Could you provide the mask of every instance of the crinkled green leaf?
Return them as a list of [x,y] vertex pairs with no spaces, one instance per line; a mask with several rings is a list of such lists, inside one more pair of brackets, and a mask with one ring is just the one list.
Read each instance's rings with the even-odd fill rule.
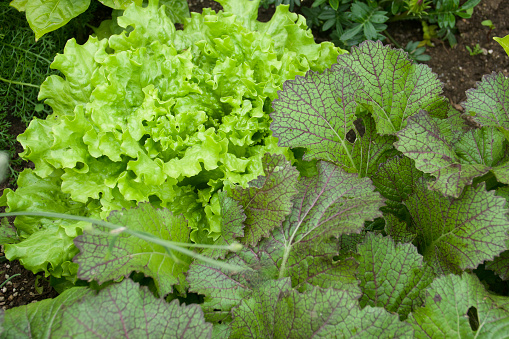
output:
[[93,337],[116,338],[123,337],[146,338],[178,337],[185,338],[210,338],[212,330],[212,325],[205,322],[199,305],[179,305],[178,299],[166,304],[164,300],[155,298],[148,289],[126,278],[123,282],[111,285],[96,293],[89,289],[83,288],[74,288],[67,290],[55,299],[48,299],[32,304],[12,309],[6,312],[5,323],[7,337],[35,337],[39,338],[54,337],[84,338]]
[[463,103],[466,113],[472,115],[475,121],[484,126],[490,126],[498,128],[509,141],[509,96],[508,91],[509,85],[509,81],[503,73],[498,73],[493,72],[492,74],[483,76],[482,81],[477,83],[476,88],[471,89],[466,92],[467,97],[467,101]]
[[485,265],[486,269],[492,270],[493,271],[497,274],[504,280],[509,280],[509,251],[506,250],[496,257],[491,261],[486,262]]
[[34,32],[37,40],[45,34],[55,30],[63,26],[72,19],[85,11],[90,6],[90,0],[28,0],[24,1],[12,1],[11,5],[21,11],[25,11],[28,23]]
[[383,208],[383,212],[387,211],[397,215],[402,206],[402,203],[413,193],[415,182],[424,175],[424,174],[415,168],[414,161],[409,158],[401,156],[397,156],[392,158],[386,162],[380,164],[376,173],[371,176],[373,183],[382,196],[388,199],[386,201],[387,206]]
[[[408,321],[415,329],[415,338],[428,338],[432,337],[449,338],[455,337],[462,338],[505,338],[509,332],[509,311],[508,307],[509,301],[508,297],[498,297],[487,292],[476,276],[464,272],[461,276],[449,275],[437,278],[430,286],[426,292],[426,297],[424,307],[418,309],[410,315]],[[470,323],[476,324],[477,328],[474,332]],[[471,309],[475,309],[474,315],[468,313]]]
[[364,132],[362,136],[357,136],[358,140],[354,143],[353,148],[352,155],[357,168],[361,176],[369,176],[371,179],[373,175],[378,169],[380,164],[385,162],[392,156],[394,156],[397,152],[392,144],[397,140],[395,136],[389,135],[381,135],[376,132],[376,125],[373,118],[368,114],[363,114],[362,118],[363,120]]
[[4,245],[5,244],[16,243],[20,241],[20,240],[15,227],[14,227],[9,223],[8,219],[4,217],[4,218],[0,219],[0,244]]
[[461,162],[457,155],[453,146],[441,134],[438,126],[425,111],[420,111],[419,113],[410,118],[407,127],[397,134],[399,141],[395,144],[396,148],[406,156],[414,160],[417,169],[434,176],[437,179],[429,184],[430,189],[438,190],[444,194],[458,198],[465,186],[471,184],[474,178],[484,175],[490,170],[489,166],[482,163],[467,163]]
[[[218,196],[221,209],[221,237],[213,244],[219,246],[225,246],[230,245],[237,241],[236,239],[244,237],[244,222],[246,218],[242,205],[237,201],[227,195],[227,192],[220,192]],[[212,248],[210,249],[205,249],[202,254],[209,256],[215,259],[220,258],[224,259],[225,255],[230,251],[221,249]]]
[[451,107],[449,110],[448,115],[446,119],[432,118],[432,119],[437,125],[443,138],[450,144],[454,144],[459,141],[465,132],[467,132],[470,128],[466,121],[458,111]]
[[268,237],[271,231],[276,227],[280,227],[286,216],[290,213],[292,206],[291,200],[297,192],[296,185],[299,173],[282,155],[275,155],[265,154],[262,160],[265,175],[254,180],[249,183],[249,188],[236,187],[232,192],[232,197],[242,205],[246,214],[243,242],[252,246],[256,244],[263,237]]
[[368,234],[363,243],[358,246],[359,260],[358,276],[363,294],[359,301],[361,307],[368,305],[382,307],[392,313],[398,313],[401,319],[405,319],[409,313],[422,305],[420,294],[433,280],[434,276],[432,269],[423,262],[423,257],[417,253],[417,249],[412,244],[397,244],[389,237],[384,237],[380,235]]
[[377,132],[381,134],[393,134],[404,128],[407,123],[407,119],[421,110],[427,110],[433,116],[445,117],[448,110],[448,104],[445,97],[441,96],[442,86],[437,76],[427,65],[414,63],[402,49],[394,49],[389,46],[385,46],[380,42],[365,41],[357,47],[353,47],[350,54],[345,54],[338,57],[338,65],[349,69],[360,78],[363,85],[362,91],[356,92],[356,100],[359,104],[368,109],[373,116],[377,126]]
[[360,311],[357,301],[358,295],[353,295],[349,292],[332,289],[323,289],[316,287],[310,287],[304,294],[292,289],[290,279],[286,278],[276,281],[269,281],[249,299],[243,301],[239,307],[233,311],[233,317],[231,338],[294,338],[298,337],[337,338],[341,337],[356,338],[374,337],[379,338],[412,337],[412,328],[407,324],[399,321],[396,315],[391,314],[381,308],[373,308],[369,306]]
[[466,269],[473,269],[486,260],[490,260],[506,249],[507,233],[509,222],[506,215],[508,211],[505,199],[496,196],[494,191],[486,191],[484,182],[476,186],[478,187],[467,186],[461,196],[457,199],[445,197],[438,192],[427,190],[425,181],[421,179],[415,187],[414,193],[405,202],[415,225],[418,246],[426,261],[439,273],[458,273]]
[[[85,296],[93,296],[92,290],[84,287],[74,287],[65,291],[57,297],[53,299],[48,299],[13,308],[6,311],[3,324],[4,332],[2,337],[9,338],[48,338],[56,332],[58,328],[61,328],[61,322],[63,313],[65,313],[66,308],[78,302]],[[71,326],[71,324],[66,324],[66,326]]]
[[130,5],[134,3],[139,6],[141,6],[143,1],[141,0],[98,0],[104,5],[114,9],[118,9],[125,10]]
[[[190,257],[128,234],[122,233],[118,234],[106,233],[86,232],[74,240],[80,252],[73,260],[79,264],[78,278],[85,280],[96,280],[100,284],[109,280],[117,280],[123,276],[128,276],[132,271],[140,272],[154,279],[159,292],[163,296],[172,292],[172,286],[176,285],[179,290],[184,290],[185,278],[183,274],[187,269],[191,261]],[[112,212],[108,221],[135,231],[140,231],[164,240],[184,243],[189,242],[189,230],[186,220],[182,215],[176,216],[166,209],[156,209],[150,204],[140,204],[137,208],[133,209]],[[104,232],[105,228],[97,227]]]
[[321,74],[309,71],[306,76],[287,81],[279,95],[278,99],[273,102],[274,111],[271,115],[273,121],[271,126],[274,136],[279,139],[279,145],[289,147],[306,147],[305,159],[311,159],[316,158],[331,161],[349,171],[357,171],[351,152],[352,146],[346,138],[347,133],[354,127],[355,111],[357,104],[354,99],[355,93],[362,88],[362,83],[356,74],[345,69],[335,66]]
[[408,224],[404,219],[403,221],[394,215],[390,213],[384,214],[385,223],[385,227],[384,229],[388,236],[389,234],[395,242],[404,243],[411,243],[414,239],[418,235],[412,232],[407,229]]

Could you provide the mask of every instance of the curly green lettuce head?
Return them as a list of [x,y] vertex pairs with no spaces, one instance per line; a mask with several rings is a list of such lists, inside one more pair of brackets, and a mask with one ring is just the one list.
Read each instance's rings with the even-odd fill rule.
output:
[[[217,191],[226,185],[244,185],[263,173],[261,158],[265,152],[283,154],[291,161],[293,156],[289,149],[279,147],[269,128],[271,104],[284,82],[309,70],[322,71],[333,64],[341,52],[330,43],[316,44],[302,17],[288,11],[288,6],[278,6],[272,19],[265,23],[256,21],[259,1],[237,0],[220,0],[225,10],[218,13],[206,8],[202,14],[195,13],[185,22],[183,30],[177,31],[161,6],[154,0],[145,8],[130,6],[118,20],[119,26],[130,29],[106,39],[91,38],[82,46],[71,40],[67,43],[64,53],[56,57],[51,67],[63,72],[64,78],[53,75],[42,84],[39,97],[52,107],[54,113],[45,120],[34,119],[25,133],[18,138],[26,150],[21,155],[35,164],[35,170],[22,173],[17,192],[8,191],[0,200],[8,205],[10,211],[71,211],[75,214],[105,217],[113,210],[132,207],[141,202],[149,202],[186,217],[192,230],[191,241],[208,243],[221,235],[221,219]],[[31,250],[40,253],[39,246],[51,247],[53,243],[71,254],[72,239],[79,233],[74,225],[53,220],[17,218],[16,225],[23,241],[5,247],[9,260],[20,258],[25,266],[34,270],[57,271],[73,254],[48,257],[42,254],[33,259],[20,250],[23,244],[44,231],[44,240],[31,241]],[[50,196],[59,198],[50,201]]]

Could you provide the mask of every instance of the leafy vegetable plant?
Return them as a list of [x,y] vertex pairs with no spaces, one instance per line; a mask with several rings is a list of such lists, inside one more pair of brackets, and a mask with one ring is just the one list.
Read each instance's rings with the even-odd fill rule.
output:
[[[21,12],[26,12],[26,18],[35,35],[37,40],[47,33],[55,30],[65,25],[71,20],[87,10],[91,4],[91,0],[12,0],[9,5]],[[189,12],[187,0],[161,0],[161,4],[166,4],[166,14],[175,22],[181,22],[184,18],[189,16]],[[143,4],[143,0],[98,0],[103,4],[113,9],[124,10],[132,4],[140,6]]]
[[[50,76],[42,85],[39,95],[54,111],[46,120],[35,119],[18,139],[25,148],[22,158],[35,162],[35,170],[26,170],[20,175],[16,192],[5,190],[0,202],[11,212],[22,211],[69,213],[105,219],[113,210],[137,206],[141,202],[149,202],[158,207],[166,207],[175,215],[183,214],[191,231],[188,236],[195,243],[212,244],[222,236],[219,190],[230,185],[243,185],[263,174],[262,157],[266,152],[281,154],[296,162],[293,153],[286,148],[279,147],[270,130],[270,104],[285,81],[310,70],[321,71],[333,64],[341,51],[331,43],[315,44],[303,18],[289,12],[287,7],[279,7],[271,21],[264,23],[256,21],[258,2],[222,1],[225,12],[216,13],[209,9],[186,20],[183,31],[177,31],[165,11],[155,0],[145,8],[132,5],[118,19],[118,25],[134,29],[104,39],[92,38],[82,46],[70,39],[63,53],[56,57],[51,67],[60,71],[66,77]],[[68,220],[57,222],[53,219],[22,216],[15,219],[20,241],[5,245],[5,252],[9,260],[19,259],[27,269],[75,282],[78,265],[70,261],[78,251],[73,242],[88,223]],[[33,257],[34,250],[42,255]]]
[[[465,112],[479,127],[471,128],[442,94],[442,84],[426,65],[415,65],[405,52],[368,40],[348,53],[339,55],[334,65],[300,75],[286,81],[272,102],[270,128],[280,147],[290,147],[303,160],[296,161],[278,148],[263,149],[259,157],[259,171],[245,184],[224,185],[216,191],[219,233],[213,239],[216,245],[227,246],[239,241],[244,247],[236,253],[212,246],[199,253],[210,261],[193,261],[160,247],[148,245],[125,234],[92,233],[88,227],[58,223],[62,238],[73,229],[79,254],[71,256],[74,264],[79,263],[78,279],[109,283],[98,292],[82,287],[71,287],[56,298],[6,311],[4,325],[6,337],[28,332],[33,336],[70,336],[99,334],[105,336],[143,335],[235,338],[354,337],[394,338],[465,337],[496,338],[505,336],[509,329],[509,296],[495,294],[479,272],[481,266],[496,273],[499,279],[508,279],[509,120],[507,114],[509,80],[502,74],[489,74],[466,94]],[[196,229],[192,224],[194,215],[173,207],[175,202],[136,205],[138,201],[108,215],[131,232],[156,234],[162,239],[180,242]],[[37,185],[63,179],[51,173],[46,181],[29,172],[23,179]],[[153,282],[148,290],[131,281],[132,270],[147,277]],[[104,72],[99,80],[115,81]],[[25,217],[24,222],[50,223]],[[149,290],[171,302],[154,298]],[[24,234],[18,229],[11,238],[15,237]],[[128,37],[134,40],[137,27]],[[227,269],[210,260],[222,262]]]
[[439,26],[438,36],[448,40],[452,47],[457,43],[454,35],[457,16],[463,18],[470,18],[474,8],[481,0],[469,0],[460,5],[459,0],[338,0],[315,0],[310,8],[302,7],[302,12],[308,20],[310,27],[320,27],[322,31],[331,31],[331,36],[338,45],[344,47],[356,45],[366,40],[385,40],[386,23],[402,20],[424,20],[430,23],[435,23]]

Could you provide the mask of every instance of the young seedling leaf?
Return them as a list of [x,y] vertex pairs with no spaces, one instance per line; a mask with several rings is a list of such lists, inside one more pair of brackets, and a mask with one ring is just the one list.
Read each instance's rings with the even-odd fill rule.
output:
[[509,94],[508,96],[509,80],[502,73],[498,73],[493,72],[492,74],[483,76],[482,81],[477,83],[476,88],[469,89],[466,93],[467,97],[467,101],[463,103],[466,113],[472,115],[475,121],[484,126],[488,126],[497,127],[504,135],[507,140],[509,140]]
[[441,134],[438,126],[425,111],[420,111],[419,113],[410,118],[406,128],[397,133],[399,140],[394,146],[406,156],[414,160],[416,168],[421,171],[428,173],[436,177],[436,181],[430,183],[430,189],[438,190],[444,194],[458,198],[465,186],[471,184],[473,179],[487,173],[490,168],[483,164],[465,164],[461,163],[456,154],[454,148]]
[[422,305],[423,301],[420,297],[420,293],[433,281],[434,275],[414,246],[410,244],[397,244],[389,237],[384,237],[370,233],[362,244],[358,245],[359,261],[358,276],[363,294],[359,301],[362,309],[365,305],[384,307],[387,311],[399,314],[401,319],[405,319],[412,310]]
[[[174,285],[182,292],[185,287],[185,278],[183,274],[187,269],[192,259],[188,256],[125,233],[115,234],[107,233],[87,232],[73,240],[81,252],[73,260],[79,264],[78,278],[85,280],[96,280],[100,284],[109,280],[116,280],[134,271],[139,272],[153,278],[160,294],[163,296],[171,292]],[[189,242],[189,229],[183,216],[175,216],[169,211],[165,209],[157,209],[147,203],[132,209],[112,212],[107,221],[129,228],[134,231],[140,231],[160,239],[177,242],[185,243]],[[109,244],[117,237],[113,246]],[[104,227],[99,229],[105,231]]]
[[[437,278],[426,291],[425,306],[416,310],[410,315],[408,322],[414,327],[416,339],[433,337],[450,338],[454,337],[469,338],[501,338],[506,337],[509,330],[509,299],[505,297],[499,297],[487,292],[476,276],[464,272],[461,276],[449,275]],[[475,308],[476,312],[469,314],[469,310]]]
[[427,190],[425,181],[421,179],[416,186],[413,194],[405,202],[415,225],[418,246],[426,261],[440,274],[449,273],[458,273],[466,269],[474,269],[485,260],[490,260],[506,249],[507,233],[509,222],[506,215],[508,211],[505,199],[495,195],[493,191],[486,191],[484,182],[476,187],[467,186],[459,199],[445,197],[438,192]]
[[406,126],[407,119],[415,114],[420,110],[427,110],[432,116],[445,117],[449,106],[444,97],[441,96],[442,86],[436,74],[426,65],[421,64],[417,65],[412,62],[404,51],[385,46],[380,42],[365,41],[357,47],[353,47],[350,54],[346,54],[338,56],[338,65],[349,69],[359,77],[364,86],[362,91],[357,91],[355,99],[359,104],[368,109],[375,119],[378,133],[383,134],[394,134]]
[[303,293],[291,288],[290,278],[285,278],[268,282],[249,299],[243,300],[240,306],[233,311],[232,338],[293,338],[300,337],[309,338],[313,337],[334,338],[362,338],[368,337],[379,338],[412,337],[412,328],[407,324],[399,321],[397,316],[389,313],[381,308],[373,308],[369,306],[360,310],[357,301],[358,296],[347,291],[332,289],[324,289],[314,286],[308,285],[308,289]]
[[265,154],[262,159],[265,175],[257,178],[249,183],[249,187],[245,189],[238,186],[232,190],[232,197],[242,205],[247,217],[245,221],[244,236],[241,242],[253,246],[263,237],[268,237],[271,231],[276,227],[280,227],[285,218],[290,212],[292,205],[291,201],[293,197],[297,192],[295,187],[299,173],[283,155],[275,155]]

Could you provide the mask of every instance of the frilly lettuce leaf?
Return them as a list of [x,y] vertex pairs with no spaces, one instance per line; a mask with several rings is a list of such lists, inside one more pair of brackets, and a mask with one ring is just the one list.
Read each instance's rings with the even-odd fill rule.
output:
[[[190,257],[179,252],[168,250],[161,246],[125,233],[113,234],[102,227],[98,227],[92,231],[77,237],[74,241],[80,252],[74,259],[75,263],[79,264],[78,277],[83,280],[95,280],[100,284],[110,280],[117,280],[124,276],[128,276],[134,271],[143,273],[145,276],[152,277],[161,296],[171,293],[173,285],[181,292],[185,292],[185,278],[183,274],[187,269],[191,261]],[[152,235],[160,239],[181,243],[189,243],[189,229],[186,221],[182,215],[176,216],[166,209],[156,209],[146,202],[133,209],[112,212],[108,219],[109,222],[125,227],[130,230],[139,231]]]
[[[280,5],[271,21],[263,23],[256,22],[257,10],[255,2],[223,0],[226,12],[205,9],[202,14],[195,13],[184,22],[184,30],[177,31],[164,9],[158,6],[158,1],[150,1],[147,7],[129,6],[118,19],[119,27],[130,29],[104,39],[90,38],[83,46],[69,40],[63,53],[55,58],[52,67],[60,71],[64,76],[51,76],[42,85],[39,97],[53,108],[53,114],[45,120],[36,119],[19,139],[25,150],[23,158],[35,163],[34,174],[44,181],[51,177],[55,184],[51,188],[39,187],[39,195],[64,197],[77,206],[73,213],[105,218],[114,210],[133,207],[144,202],[167,208],[175,215],[183,214],[191,231],[191,241],[211,244],[223,235],[218,191],[233,185],[247,187],[248,183],[264,174],[262,160],[264,153],[284,155],[288,161],[295,161],[293,153],[286,148],[279,147],[270,129],[270,101],[276,98],[283,82],[309,70],[321,71],[330,66],[343,51],[334,47],[332,43],[315,44],[303,18]],[[3,198],[12,211],[28,210],[14,201],[33,201],[27,182],[19,180],[17,198]],[[35,271],[43,269],[44,260],[30,266],[29,259],[16,255]],[[19,225],[31,229],[30,234],[40,227],[36,218],[30,218],[31,225]],[[38,211],[53,211],[50,201],[37,205]],[[51,246],[38,249],[34,241],[31,251],[37,253],[47,251]],[[45,261],[56,267],[62,262],[54,257]],[[66,231],[71,239],[80,233]],[[72,248],[66,238],[64,248]]]
[[168,304],[163,300],[155,298],[147,287],[142,287],[126,278],[123,282],[111,285],[96,293],[90,289],[78,287],[67,290],[55,299],[48,299],[9,310],[5,314],[6,325],[4,335],[8,337],[115,337],[176,337],[205,338],[211,335],[213,325],[205,323],[203,313],[198,305],[180,305],[177,299]]

